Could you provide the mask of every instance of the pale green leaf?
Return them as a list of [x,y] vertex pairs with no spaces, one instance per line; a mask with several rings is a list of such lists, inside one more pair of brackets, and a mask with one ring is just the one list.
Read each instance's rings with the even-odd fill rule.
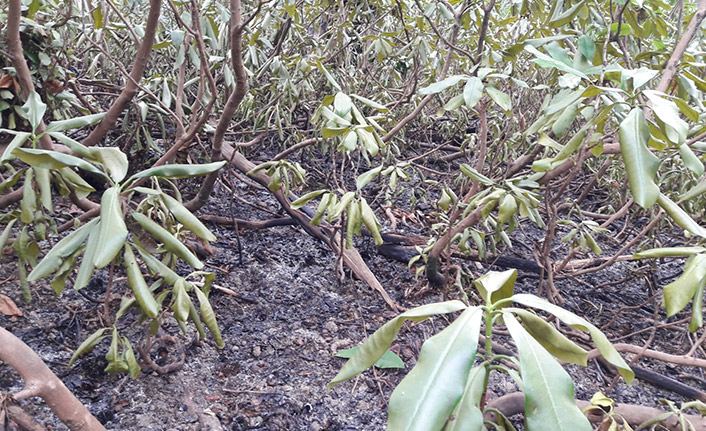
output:
[[574,397],[574,387],[571,378],[556,360],[521,326],[512,313],[504,312],[503,316],[508,329],[517,346],[520,362],[520,371],[525,397],[526,427],[527,431],[591,431],[593,428],[576,404]]
[[97,268],[102,268],[110,264],[122,248],[125,243],[128,233],[121,207],[119,187],[114,186],[104,192],[101,201],[101,221],[98,234],[99,236],[96,253],[93,257],[93,265]]
[[346,363],[335,377],[328,385],[329,388],[339,383],[349,380],[373,365],[380,359],[387,350],[399,331],[404,321],[409,320],[417,322],[421,321],[431,316],[441,314],[446,314],[465,309],[468,307],[460,301],[456,300],[424,305],[407,311],[389,321],[369,337]]
[[450,325],[442,331],[424,342],[416,365],[396,388],[390,398],[389,407],[388,431],[426,431],[441,430],[448,420],[451,413],[463,394],[476,352],[481,321],[483,314],[482,309],[475,307],[469,307]]
[[619,137],[621,152],[625,165],[630,189],[636,202],[642,207],[647,209],[655,203],[660,195],[659,188],[655,182],[655,179],[659,165],[659,159],[648,149],[647,144],[650,138],[650,130],[641,109],[635,107],[620,124]]

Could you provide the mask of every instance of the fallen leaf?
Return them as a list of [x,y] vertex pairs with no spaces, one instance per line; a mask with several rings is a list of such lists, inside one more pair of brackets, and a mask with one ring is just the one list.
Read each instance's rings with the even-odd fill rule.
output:
[[14,79],[12,76],[8,75],[0,75],[0,89],[13,88],[13,83]]
[[18,316],[16,317],[22,316],[22,313],[13,301],[8,297],[4,295],[0,294],[0,313],[9,316]]

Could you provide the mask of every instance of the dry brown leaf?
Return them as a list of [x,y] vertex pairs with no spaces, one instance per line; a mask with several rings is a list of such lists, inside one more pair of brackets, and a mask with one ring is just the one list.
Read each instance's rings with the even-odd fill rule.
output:
[[16,317],[22,316],[22,313],[13,301],[8,297],[4,295],[0,294],[0,313],[9,316],[18,316]]
[[14,79],[12,76],[8,75],[0,75],[0,89],[5,89],[9,88],[10,89],[14,88]]

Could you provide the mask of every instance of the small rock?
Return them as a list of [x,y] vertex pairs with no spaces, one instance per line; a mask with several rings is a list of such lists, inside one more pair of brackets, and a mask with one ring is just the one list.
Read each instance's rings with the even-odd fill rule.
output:
[[261,348],[260,346],[255,346],[252,351],[253,356],[257,358],[259,358],[260,357],[262,353]]
[[329,321],[325,323],[324,328],[327,330],[331,333],[336,333],[338,330],[337,324],[332,321]]

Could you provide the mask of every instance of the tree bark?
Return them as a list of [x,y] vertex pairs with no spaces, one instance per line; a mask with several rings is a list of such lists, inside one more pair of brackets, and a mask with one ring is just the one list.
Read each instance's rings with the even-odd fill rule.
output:
[[41,397],[62,422],[73,431],[105,431],[104,427],[68,389],[58,377],[53,373],[33,350],[18,338],[4,328],[0,326],[0,360],[17,371],[24,381],[24,389],[13,396],[16,400],[21,400],[36,396]]

